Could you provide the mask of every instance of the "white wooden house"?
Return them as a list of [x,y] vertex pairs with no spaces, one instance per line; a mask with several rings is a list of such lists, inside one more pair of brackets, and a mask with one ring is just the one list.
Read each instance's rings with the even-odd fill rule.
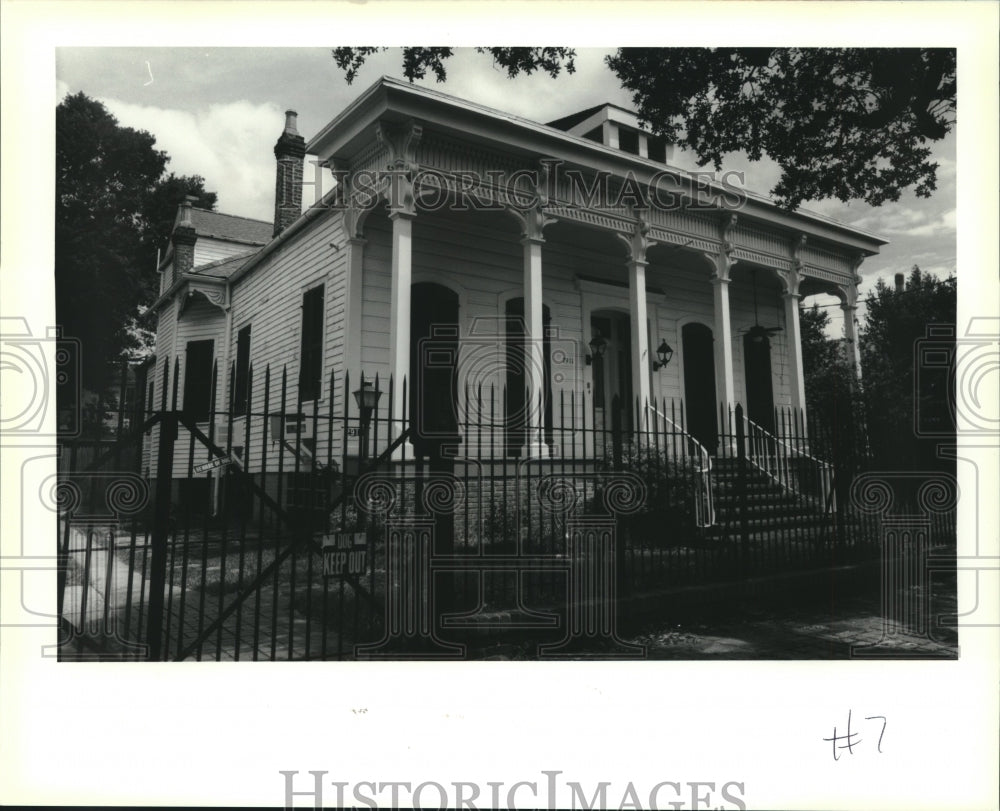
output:
[[[765,423],[774,406],[805,407],[798,313],[800,297],[824,291],[840,297],[845,313],[845,337],[857,362],[854,319],[859,265],[886,241],[819,215],[787,211],[724,180],[702,181],[669,166],[670,149],[641,129],[636,115],[608,103],[544,124],[386,77],[367,89],[306,143],[290,111],[278,142],[274,225],[183,207],[163,265],[152,403],[160,407],[163,363],[179,359],[178,404],[208,414],[212,362],[236,374],[220,372],[215,409],[234,408],[233,445],[242,447],[247,396],[253,412],[262,408],[264,368],[272,369],[271,409],[275,409],[275,381],[287,368],[287,408],[342,413],[345,390],[328,384],[332,373],[394,381],[395,432],[406,410],[418,452],[434,437],[456,443],[460,454],[475,456],[484,440],[469,433],[469,392],[487,392],[504,425],[489,432],[496,445],[519,457],[579,453],[585,449],[562,431],[570,391],[575,409],[605,421],[617,394],[626,428],[666,399],[685,404],[687,428],[710,451],[717,443],[719,404],[745,403],[750,418]],[[308,191],[322,196],[302,213],[303,174]],[[155,469],[155,443],[147,443],[147,468]],[[319,433],[311,447],[321,457],[326,437]],[[306,154],[319,156],[320,167],[304,166]],[[763,338],[753,326],[781,327]],[[665,366],[656,350],[668,348],[673,352]],[[398,390],[405,377],[410,393],[406,403]],[[530,402],[554,405],[524,409],[525,388]],[[384,396],[378,405],[383,419],[391,405]],[[251,448],[263,424],[251,425]]]

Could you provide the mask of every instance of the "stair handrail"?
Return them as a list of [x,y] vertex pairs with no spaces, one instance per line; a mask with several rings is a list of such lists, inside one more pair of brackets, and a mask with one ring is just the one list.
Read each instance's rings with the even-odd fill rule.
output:
[[694,450],[698,458],[698,465],[695,469],[698,490],[696,494],[695,504],[696,526],[701,527],[707,527],[715,524],[715,514],[713,492],[711,476],[712,462],[712,457],[705,446],[681,426],[661,412],[654,406],[647,403],[647,409],[670,426],[687,441],[690,449]]
[[[790,493],[807,498],[812,497],[807,493],[803,493],[794,481],[792,467],[789,463],[790,458],[802,459],[815,470],[820,489],[818,497],[826,513],[832,512],[836,508],[832,485],[834,472],[833,465],[780,438],[744,415],[748,448],[747,461]],[[770,445],[776,450],[772,453],[766,448]]]

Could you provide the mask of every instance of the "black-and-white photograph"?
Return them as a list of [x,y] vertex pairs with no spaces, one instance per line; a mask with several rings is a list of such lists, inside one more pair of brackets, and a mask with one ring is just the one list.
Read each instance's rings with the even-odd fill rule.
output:
[[59,458],[61,657],[172,660],[739,658],[956,657],[955,456],[937,452],[954,444],[956,50],[944,48],[342,48],[326,49],[67,49],[57,52],[56,316],[79,361],[59,414],[75,432]]
[[990,808],[997,780],[1000,472],[1000,291],[997,279],[999,8],[983,3],[482,3],[33,3],[2,0],[3,198],[0,316],[0,542],[0,803],[460,808]]

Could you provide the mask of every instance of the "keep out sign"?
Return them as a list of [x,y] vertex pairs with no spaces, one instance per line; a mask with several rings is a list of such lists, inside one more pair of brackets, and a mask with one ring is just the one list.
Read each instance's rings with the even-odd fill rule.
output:
[[367,555],[366,538],[364,532],[336,533],[323,536],[323,577],[341,577],[345,575],[361,575],[367,572]]

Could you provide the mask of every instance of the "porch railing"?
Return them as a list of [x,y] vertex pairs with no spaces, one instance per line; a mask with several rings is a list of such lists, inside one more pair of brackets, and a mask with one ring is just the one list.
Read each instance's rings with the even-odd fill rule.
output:
[[802,435],[778,436],[748,418],[743,416],[747,447],[747,462],[790,493],[818,501],[823,512],[830,513],[836,511],[835,494],[833,489],[834,469],[831,464],[808,453]]
[[653,405],[647,405],[647,412],[664,425],[669,425],[674,438],[686,443],[688,456],[697,459],[696,465],[693,470],[696,483],[695,513],[697,526],[703,528],[715,525],[715,514],[711,476],[712,458],[707,449],[694,437],[675,421],[668,417]]

